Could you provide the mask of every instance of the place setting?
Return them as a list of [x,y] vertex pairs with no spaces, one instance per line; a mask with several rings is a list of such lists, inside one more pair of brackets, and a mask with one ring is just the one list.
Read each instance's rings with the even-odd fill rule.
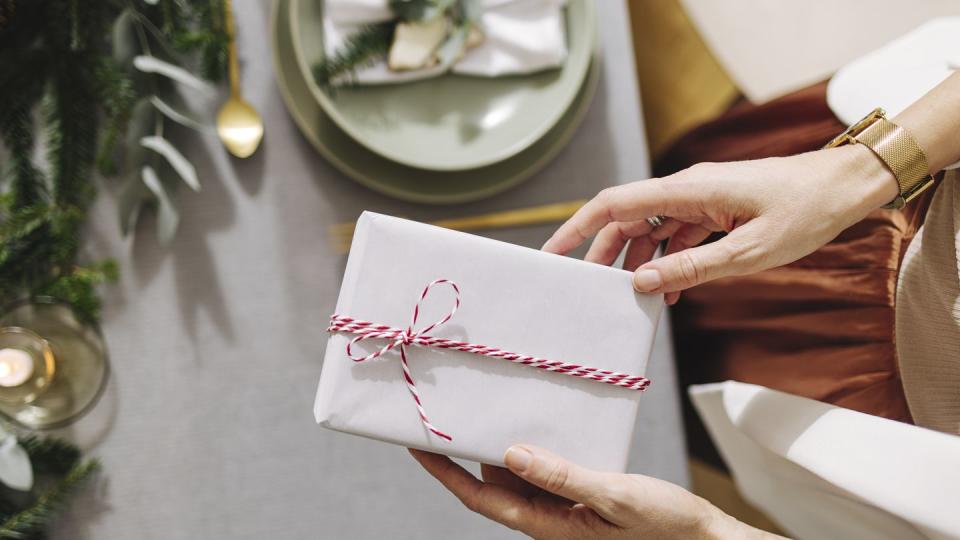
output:
[[[454,204],[479,200],[507,190],[538,172],[562,150],[582,121],[598,82],[596,13],[593,2],[582,0],[459,0],[450,2],[345,0],[279,0],[273,3],[271,27],[275,72],[288,112],[315,149],[344,175],[376,191],[406,201],[430,204]],[[432,18],[423,9],[436,3],[445,13]]]

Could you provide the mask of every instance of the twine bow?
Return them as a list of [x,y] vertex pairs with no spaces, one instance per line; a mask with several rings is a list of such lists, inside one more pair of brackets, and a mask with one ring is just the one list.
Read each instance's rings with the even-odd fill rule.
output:
[[[410,325],[403,329],[356,319],[345,315],[333,314],[326,331],[357,334],[346,346],[346,354],[352,360],[359,363],[377,358],[395,348],[399,349],[403,376],[407,387],[415,403],[422,423],[430,432],[447,441],[452,441],[452,437],[436,428],[428,419],[408,365],[406,350],[410,345],[455,350],[504,360],[519,364],[612,385],[632,390],[644,391],[651,382],[643,377],[509,352],[498,348],[430,336],[429,332],[448,322],[460,308],[460,289],[454,282],[441,278],[433,281],[425,287],[415,305]],[[419,330],[414,330],[418,319],[421,305],[432,287],[447,283],[454,291],[456,296],[451,311],[437,321]],[[390,341],[381,348],[364,356],[356,356],[351,352],[354,346],[365,339],[385,339]]]

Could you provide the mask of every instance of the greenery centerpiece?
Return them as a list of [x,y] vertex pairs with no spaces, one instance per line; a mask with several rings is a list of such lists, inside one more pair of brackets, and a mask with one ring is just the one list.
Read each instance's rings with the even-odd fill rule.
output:
[[[177,215],[170,192],[180,181],[197,190],[200,185],[193,168],[167,136],[171,123],[205,128],[184,106],[177,88],[209,93],[209,85],[191,72],[197,71],[207,80],[219,80],[225,72],[228,39],[221,0],[0,0],[0,164],[0,305],[25,297],[52,296],[71,303],[80,315],[95,320],[100,305],[96,285],[116,278],[117,268],[113,261],[81,261],[80,241],[89,206],[95,194],[97,172],[115,178],[113,185],[118,194],[120,221],[125,232],[133,228],[144,205],[158,205],[159,235],[168,240],[176,231]],[[19,440],[40,480],[25,495],[0,488],[0,538],[36,538],[67,495],[97,468],[96,461],[83,459],[78,449],[63,441],[29,435]]]

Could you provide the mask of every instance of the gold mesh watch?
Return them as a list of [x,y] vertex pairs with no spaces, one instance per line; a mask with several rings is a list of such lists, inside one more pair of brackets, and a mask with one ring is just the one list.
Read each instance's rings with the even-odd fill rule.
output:
[[899,209],[933,183],[933,178],[928,172],[929,165],[926,156],[915,139],[903,128],[887,120],[885,111],[878,107],[865,117],[851,126],[828,143],[824,148],[830,148],[850,144],[861,143],[871,149],[893,173],[899,185],[900,194],[883,208]]

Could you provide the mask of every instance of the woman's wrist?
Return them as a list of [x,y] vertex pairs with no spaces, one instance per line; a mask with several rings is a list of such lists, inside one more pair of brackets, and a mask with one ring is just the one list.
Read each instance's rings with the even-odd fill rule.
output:
[[837,176],[836,181],[846,184],[848,189],[846,195],[858,210],[860,214],[864,215],[891,202],[901,191],[895,175],[879,157],[869,148],[862,144],[851,144],[823,151],[832,153],[837,162]]
[[741,540],[785,540],[784,537],[756,528],[741,522],[712,505],[710,505],[709,519],[704,519],[704,529],[698,538],[702,540],[730,540],[734,539]]

